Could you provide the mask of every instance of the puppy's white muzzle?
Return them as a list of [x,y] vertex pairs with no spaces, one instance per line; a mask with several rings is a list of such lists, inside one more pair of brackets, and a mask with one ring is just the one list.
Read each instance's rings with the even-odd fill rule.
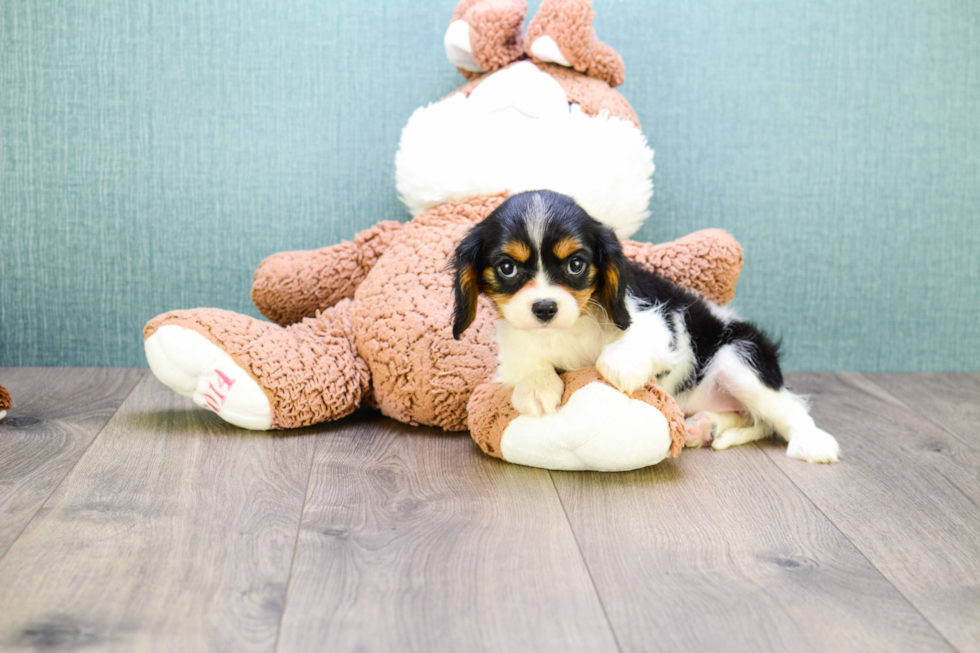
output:
[[579,306],[573,295],[562,287],[552,284],[543,284],[532,282],[516,294],[503,307],[501,312],[506,320],[515,328],[525,330],[545,328],[568,328],[575,324],[579,316]]

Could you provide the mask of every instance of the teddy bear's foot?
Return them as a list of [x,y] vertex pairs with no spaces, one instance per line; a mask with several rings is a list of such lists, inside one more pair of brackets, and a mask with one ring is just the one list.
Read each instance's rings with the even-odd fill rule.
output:
[[219,347],[197,332],[174,324],[159,327],[144,343],[146,355],[151,369],[157,379],[182,396],[190,398],[198,406],[210,410],[229,423],[251,430],[268,430],[272,423],[272,411],[269,401],[261,387]]
[[588,0],[545,0],[528,27],[525,37],[529,53],[535,60],[570,67],[589,76],[603,80],[613,87],[621,85],[625,77],[625,69],[621,57],[609,46],[599,41],[593,29],[594,12]]
[[642,401],[630,398],[607,384],[593,383],[575,393],[559,412],[538,418],[522,415],[513,420],[507,428],[500,443],[502,457],[508,461],[529,466],[563,470],[625,471],[656,464],[668,456],[671,445],[670,428],[664,415],[654,407]]
[[567,470],[628,471],[658,463],[670,455],[678,454],[684,443],[684,424],[682,412],[667,394],[652,384],[632,395],[623,394],[610,385],[593,368],[562,374],[565,387],[561,408],[555,413],[536,418],[518,414],[511,404],[511,388],[493,382],[477,387],[469,403],[469,424],[473,438],[487,454],[515,463],[541,468]]
[[202,309],[169,312],[151,320],[144,329],[147,356],[154,373],[167,385],[230,422],[251,429],[281,429],[302,427],[342,417],[354,411],[369,390],[370,375],[367,366],[354,349],[349,300],[344,299],[335,306],[285,328],[247,316],[216,309]]
[[461,0],[454,11],[452,21],[445,35],[444,44],[447,56],[463,75],[471,79],[483,73],[495,71],[520,58],[523,54],[521,30],[527,7],[525,0]]

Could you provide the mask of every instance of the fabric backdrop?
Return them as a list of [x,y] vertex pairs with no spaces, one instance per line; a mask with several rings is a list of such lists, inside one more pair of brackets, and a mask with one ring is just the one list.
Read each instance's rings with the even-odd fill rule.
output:
[[[443,54],[442,40],[454,0],[8,0],[0,4],[0,365],[144,365],[140,330],[146,320],[167,309],[213,306],[256,314],[248,299],[252,270],[262,258],[277,251],[331,245],[382,219],[407,219],[393,187],[393,160],[401,128],[415,107],[440,98],[463,82]],[[783,340],[788,370],[980,370],[980,4],[974,0],[703,0],[693,3],[658,0],[595,0],[598,35],[622,54],[628,71],[623,93],[633,103],[656,154],[654,213],[637,238],[662,242],[705,227],[724,227],[743,243],[747,260],[734,305]]]

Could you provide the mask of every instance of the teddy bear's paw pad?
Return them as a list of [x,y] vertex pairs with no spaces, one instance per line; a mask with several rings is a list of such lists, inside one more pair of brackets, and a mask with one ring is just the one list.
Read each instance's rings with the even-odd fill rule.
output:
[[145,350],[151,370],[160,381],[182,396],[190,398],[198,406],[210,410],[226,421],[239,427],[255,430],[266,430],[271,427],[272,413],[269,401],[261,387],[219,347],[195,331],[171,324],[162,326],[144,341]]
[[576,390],[558,412],[538,418],[520,414],[507,425],[500,442],[501,454],[506,461],[529,466],[560,470],[627,471],[658,463],[669,455],[672,442],[670,427],[663,413],[644,401],[630,398],[604,383],[595,382]]
[[0,420],[4,419],[7,413],[7,411],[5,410],[0,410]]

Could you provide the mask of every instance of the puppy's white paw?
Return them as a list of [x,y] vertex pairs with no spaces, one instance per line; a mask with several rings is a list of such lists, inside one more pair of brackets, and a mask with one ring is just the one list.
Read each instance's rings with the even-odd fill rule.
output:
[[557,373],[552,370],[544,370],[532,374],[522,379],[515,385],[512,395],[512,402],[515,408],[519,413],[536,417],[556,412],[560,404],[564,389],[564,385]]
[[814,426],[803,429],[791,429],[787,451],[787,456],[812,463],[838,463],[840,456],[840,446],[832,435]]
[[655,377],[654,366],[651,360],[644,360],[643,356],[631,351],[627,348],[609,344],[602,352],[596,363],[596,367],[603,378],[622,392],[629,394],[638,390]]

